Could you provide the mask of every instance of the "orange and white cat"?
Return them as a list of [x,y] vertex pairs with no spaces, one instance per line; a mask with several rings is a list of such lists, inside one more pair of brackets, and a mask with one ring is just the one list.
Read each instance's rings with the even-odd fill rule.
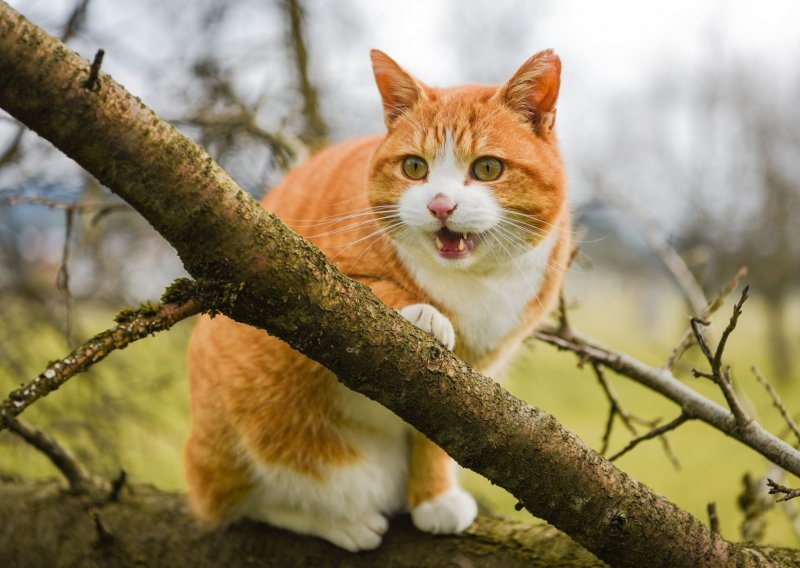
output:
[[[381,300],[481,370],[492,375],[552,307],[569,261],[571,230],[563,166],[554,131],[555,106],[560,84],[560,59],[549,50],[534,55],[502,87],[471,85],[444,89],[428,87],[403,70],[383,52],[372,51],[372,61],[388,131],[385,135],[346,142],[323,150],[293,172],[266,197],[263,204],[317,246],[347,274],[369,286]],[[192,402],[192,428],[184,455],[191,507],[196,515],[214,524],[245,517],[324,539],[351,551],[377,548],[393,513],[409,511],[417,528],[434,533],[458,533],[472,524],[477,512],[475,500],[458,486],[455,463],[438,447],[382,406],[342,386],[331,372],[262,331],[221,317],[201,318],[192,338],[189,356]]]

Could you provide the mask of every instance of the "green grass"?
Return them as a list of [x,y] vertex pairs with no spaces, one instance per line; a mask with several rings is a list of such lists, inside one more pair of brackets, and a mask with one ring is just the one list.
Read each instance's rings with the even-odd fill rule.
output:
[[[169,490],[182,490],[181,448],[188,431],[189,407],[184,352],[192,324],[184,322],[167,332],[141,341],[114,355],[32,407],[24,416],[64,442],[96,471],[111,478],[124,466],[133,482],[148,482]],[[770,466],[758,454],[703,424],[690,422],[668,436],[682,466],[676,472],[657,441],[646,442],[617,462],[622,469],[706,522],[706,503],[716,502],[724,536],[737,541],[742,515],[736,506],[743,474],[763,475]],[[515,395],[552,414],[594,448],[599,449],[609,407],[591,369],[579,370],[575,356],[541,344],[522,352],[509,369],[505,384]],[[631,354],[653,365],[661,365],[687,324],[679,299],[665,301],[654,310],[643,310],[633,294],[597,291],[580,295],[593,300],[571,313],[573,325],[608,345]],[[727,351],[735,379],[749,399],[749,408],[774,432],[784,428],[769,399],[748,370],[754,362],[768,375],[771,369],[765,354],[765,327],[759,302],[753,299],[749,304]],[[0,386],[6,391],[38,374],[50,360],[68,353],[61,336],[53,330],[32,327],[24,338],[21,330],[2,329],[7,337],[13,335],[25,365],[24,377],[0,364]],[[44,458],[8,433],[0,433],[0,472],[34,478],[53,477],[54,469]],[[678,408],[627,379],[608,373],[626,409],[641,417],[669,420],[678,415]],[[515,498],[478,476],[466,471],[464,484],[495,513],[523,519],[528,513],[514,511]],[[785,515],[776,509],[770,512],[766,542],[794,547],[798,544]],[[85,329],[95,331],[110,326],[113,313],[81,310]],[[800,411],[800,379],[778,386],[790,410]],[[722,404],[723,400],[714,386],[682,373],[687,383]],[[620,423],[616,423],[610,451],[623,447],[630,437]],[[727,305],[715,319],[726,322],[731,309]],[[799,480],[790,477],[784,484],[800,486]],[[693,365],[703,365],[695,356],[687,360]],[[789,322],[797,338],[798,321]]]

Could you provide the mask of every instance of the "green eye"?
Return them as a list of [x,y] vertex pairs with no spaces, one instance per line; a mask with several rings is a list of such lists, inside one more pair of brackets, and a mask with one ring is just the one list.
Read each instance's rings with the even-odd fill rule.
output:
[[427,174],[428,170],[428,166],[426,162],[423,158],[416,156],[407,156],[403,162],[403,170],[406,176],[414,180],[422,180]]
[[481,157],[474,162],[472,168],[472,174],[475,179],[482,181],[493,181],[499,177],[503,170],[503,164],[499,159],[492,157]]

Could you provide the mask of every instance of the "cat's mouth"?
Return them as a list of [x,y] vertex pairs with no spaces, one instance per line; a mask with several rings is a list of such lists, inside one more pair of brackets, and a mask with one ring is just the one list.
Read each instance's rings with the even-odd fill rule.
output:
[[444,227],[434,233],[434,243],[441,257],[449,259],[455,259],[464,258],[470,256],[477,243],[477,235],[464,232],[456,232]]

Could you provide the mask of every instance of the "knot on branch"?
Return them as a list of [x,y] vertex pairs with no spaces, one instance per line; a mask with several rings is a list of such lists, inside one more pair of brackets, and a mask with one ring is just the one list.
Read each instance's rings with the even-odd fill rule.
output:
[[628,515],[624,510],[617,508],[608,509],[604,522],[605,526],[605,531],[609,536],[618,537],[627,535],[630,531],[630,519]]

